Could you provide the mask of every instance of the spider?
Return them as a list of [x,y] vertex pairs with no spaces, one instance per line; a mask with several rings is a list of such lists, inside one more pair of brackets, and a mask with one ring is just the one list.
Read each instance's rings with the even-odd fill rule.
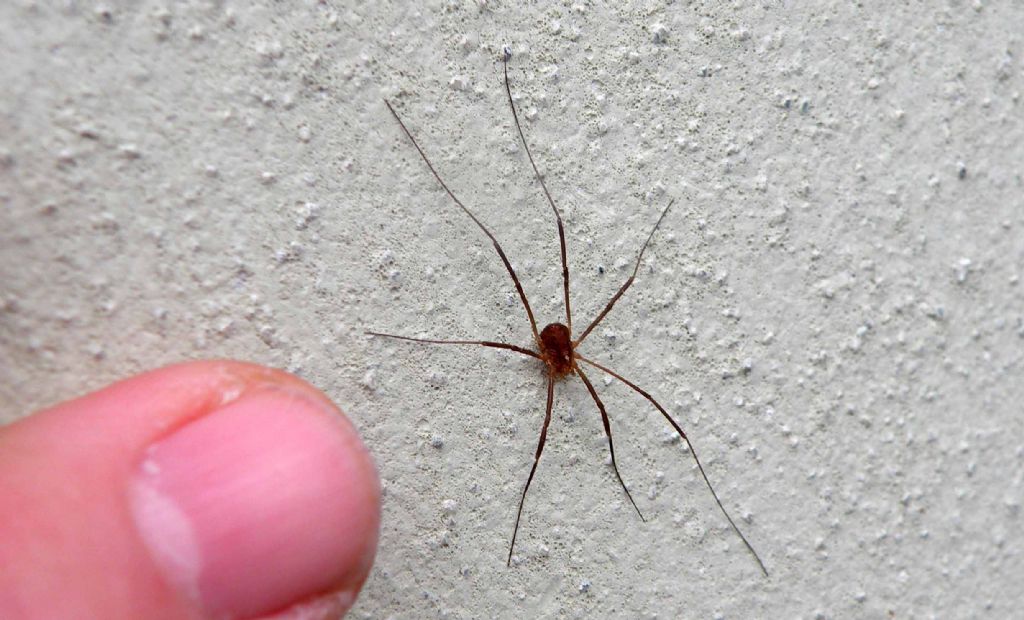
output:
[[600,412],[614,472],[626,496],[642,521],[646,521],[620,475],[615,458],[611,428],[606,408],[584,370],[584,365],[597,369],[620,381],[651,403],[664,417],[687,446],[705,483],[726,520],[755,560],[765,577],[768,572],[762,560],[726,510],[713,487],[686,433],[660,403],[635,383],[604,365],[581,354],[578,349],[634,282],[645,250],[674,202],[668,203],[641,247],[631,274],[598,315],[579,335],[573,338],[569,274],[563,221],[529,148],[513,101],[508,73],[508,62],[512,53],[506,47],[503,58],[504,87],[515,126],[537,180],[556,219],[560,246],[566,323],[550,323],[539,331],[535,317],[521,283],[496,237],[456,196],[443,180],[400,116],[385,98],[384,103],[437,181],[450,198],[475,224],[488,237],[514,283],[530,324],[536,351],[508,343],[477,340],[448,340],[416,338],[370,331],[368,335],[429,344],[474,345],[508,350],[534,358],[544,364],[547,380],[547,394],[544,419],[531,469],[521,495],[507,560],[510,567],[525,499],[544,448],[551,417],[555,383],[574,374],[581,379]]

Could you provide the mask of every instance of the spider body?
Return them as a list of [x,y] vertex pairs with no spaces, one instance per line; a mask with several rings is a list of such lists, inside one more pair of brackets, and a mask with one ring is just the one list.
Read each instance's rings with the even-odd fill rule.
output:
[[569,328],[565,325],[560,323],[553,323],[546,326],[540,333],[540,352],[542,359],[547,366],[551,375],[556,379],[562,378],[575,371],[574,349]]

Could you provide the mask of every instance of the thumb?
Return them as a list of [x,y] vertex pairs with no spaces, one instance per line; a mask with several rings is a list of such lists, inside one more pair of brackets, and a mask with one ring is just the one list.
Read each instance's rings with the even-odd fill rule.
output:
[[174,366],[140,375],[0,428],[0,618],[251,618],[300,611],[307,618],[336,617],[350,607],[368,573],[375,552],[379,522],[379,484],[373,463],[350,422],[318,391],[290,374],[235,362],[199,362]]

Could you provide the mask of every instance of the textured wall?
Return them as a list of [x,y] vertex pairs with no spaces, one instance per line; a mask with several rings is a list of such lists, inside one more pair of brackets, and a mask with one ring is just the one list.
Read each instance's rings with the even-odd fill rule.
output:
[[[1024,605],[1021,509],[1024,471],[1024,6],[1017,2],[791,2],[643,2],[627,10],[582,1],[520,8],[519,3],[457,0],[365,6],[310,2],[10,2],[0,4],[0,411],[7,420],[136,371],[184,359],[233,356],[289,369],[321,387],[351,415],[375,453],[386,488],[379,559],[353,618],[763,618],[1010,617]],[[499,76],[502,46],[512,47],[511,75],[529,139],[565,219],[577,326],[588,322],[627,276],[640,243],[669,199],[678,201],[643,260],[636,284],[582,348],[651,391],[687,428],[717,489],[772,571],[766,580],[723,520],[686,451],[657,412],[619,383],[595,381],[611,415],[620,468],[649,521],[641,524],[615,482],[598,413],[578,379],[559,384],[547,447],[527,502],[512,569],[504,565],[519,492],[528,473],[543,415],[544,378],[534,360],[481,348],[433,347],[369,339],[363,330],[530,343],[529,328],[510,281],[486,238],[445,198],[381,102],[391,99],[451,186],[500,238],[543,324],[563,317],[555,225],[514,134]]]

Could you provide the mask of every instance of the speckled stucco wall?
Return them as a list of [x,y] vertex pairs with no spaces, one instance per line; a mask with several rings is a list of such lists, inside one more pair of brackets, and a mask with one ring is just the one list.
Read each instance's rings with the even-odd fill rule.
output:
[[[186,359],[234,356],[292,370],[322,388],[350,414],[376,456],[385,487],[383,532],[377,565],[351,618],[1009,618],[1024,606],[1021,508],[1024,478],[1024,6],[1017,2],[756,2],[526,3],[448,0],[422,3],[9,1],[0,4],[0,411],[5,421],[143,369]],[[613,477],[598,413],[579,380],[559,383],[547,447],[527,502],[513,567],[504,566],[519,492],[529,470],[543,414],[544,376],[533,360],[482,348],[428,347],[367,338],[364,330],[529,343],[531,334],[513,288],[488,240],[445,198],[381,102],[392,100],[450,185],[501,240],[543,324],[562,319],[560,272],[554,224],[514,134],[500,82],[500,52],[506,44],[526,131],[566,222],[576,324],[587,323],[628,275],[636,250],[667,201],[678,201],[643,260],[636,283],[583,348],[654,393],[688,430],[716,488],[772,571],[764,579],[717,511],[689,456],[654,409],[618,383],[596,381],[613,421],[619,466],[649,522],[640,524]]]

